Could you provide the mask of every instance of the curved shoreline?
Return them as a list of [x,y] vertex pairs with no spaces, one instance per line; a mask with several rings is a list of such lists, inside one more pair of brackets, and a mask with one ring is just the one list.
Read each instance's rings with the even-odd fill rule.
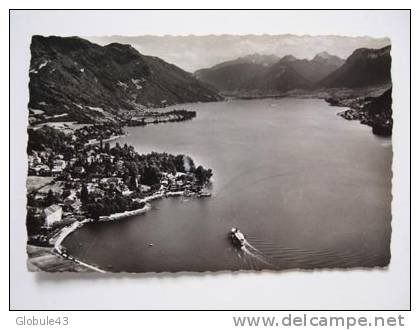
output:
[[138,202],[143,202],[145,203],[144,207],[139,209],[117,213],[112,214],[107,216],[100,217],[98,221],[95,221],[91,219],[87,219],[80,221],[75,221],[70,225],[62,228],[56,237],[53,248],[52,249],[52,253],[94,271],[102,273],[107,273],[109,272],[98,267],[84,262],[63,251],[64,246],[62,244],[63,242],[68,236],[88,223],[100,222],[117,221],[131,216],[143,214],[151,210],[151,204],[148,202],[155,200],[160,199],[164,197],[173,197],[185,195],[183,191],[178,191],[176,192],[162,192],[156,193],[150,196],[138,200]]
[[115,221],[118,220],[132,216],[141,214],[145,213],[151,209],[151,205],[147,202],[144,207],[139,209],[128,211],[117,213],[112,214],[107,216],[103,216],[99,217],[99,222],[111,221]]
[[68,236],[75,231],[80,228],[87,223],[92,222],[92,219],[86,219],[82,221],[76,221],[69,226],[63,228],[58,235],[54,243],[54,247],[52,249],[52,253],[58,255],[63,258],[64,258],[89,269],[95,271],[102,273],[106,273],[107,272],[97,267],[81,261],[68,254],[63,252],[63,248],[62,243],[65,239]]
[[[60,229],[56,235],[49,241],[53,243],[52,248],[44,252],[44,255],[56,256],[56,257],[65,259],[70,262],[70,266],[66,267],[65,271],[77,271],[76,265],[85,268],[85,269],[102,273],[106,273],[109,272],[94,265],[82,261],[69,254],[63,244],[64,240],[70,235],[82,227],[87,223],[100,222],[117,221],[129,217],[146,213],[151,209],[151,204],[148,202],[166,197],[173,197],[184,196],[187,192],[183,190],[169,191],[162,189],[157,192],[149,196],[140,199],[136,199],[137,202],[146,204],[143,207],[138,209],[116,213],[105,216],[101,216],[96,221],[90,218],[87,218],[81,221],[76,221]],[[109,142],[114,141],[129,135],[126,131],[124,134],[111,136],[110,138],[102,140],[104,142]],[[98,145],[102,141],[94,140],[85,144],[85,146]],[[37,266],[31,262],[32,257],[28,255],[28,262],[37,268],[43,270],[42,267]],[[194,196],[202,197],[199,193],[193,193]],[[75,265],[72,268],[71,264]]]
[[[96,222],[91,219],[85,219],[85,220],[73,222],[70,226],[65,227],[61,229],[55,241],[53,246],[52,253],[59,255],[61,257],[92,270],[102,273],[106,273],[108,272],[98,267],[84,262],[63,251],[64,246],[62,244],[65,239],[71,234],[82,227],[86,224]],[[147,202],[144,207],[139,209],[117,213],[105,217],[99,220],[99,222],[112,221],[116,221],[128,217],[136,215],[143,214],[147,212],[151,209],[151,205]],[[153,198],[157,200],[157,197]]]

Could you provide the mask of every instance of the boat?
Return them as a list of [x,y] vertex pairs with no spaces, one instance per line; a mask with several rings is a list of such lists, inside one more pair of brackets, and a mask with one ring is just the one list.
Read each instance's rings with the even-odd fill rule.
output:
[[202,191],[198,193],[197,198],[203,198],[210,197],[212,196],[210,192],[204,191]]
[[197,191],[197,198],[202,198],[211,197],[212,195],[210,191],[208,189],[202,188]]
[[244,234],[238,229],[239,228],[233,227],[230,232],[229,234],[233,244],[240,247],[244,246],[245,242],[245,238]]

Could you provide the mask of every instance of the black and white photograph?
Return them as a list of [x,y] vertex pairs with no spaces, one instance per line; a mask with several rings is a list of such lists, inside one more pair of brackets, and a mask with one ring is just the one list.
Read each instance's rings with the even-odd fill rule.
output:
[[27,197],[28,269],[32,271],[61,272],[159,272],[241,270],[385,267],[390,263],[392,150],[392,111],[391,42],[389,38],[357,37],[330,35],[216,35],[196,36],[192,35],[85,36],[33,35],[30,46],[27,163]]
[[[10,11],[9,140],[9,306],[12,311],[112,311],[315,311],[410,310],[411,304],[411,14],[410,10],[184,9],[65,9],[38,10],[18,9]],[[230,322],[235,328],[262,315],[237,314],[209,321],[204,328],[211,329],[219,322]],[[118,326],[110,313],[97,323],[130,328],[136,316],[129,316]],[[284,318],[304,317],[302,313],[263,315],[282,326]],[[22,326],[32,322],[31,313],[20,314]],[[152,324],[156,318],[152,315],[141,324]],[[376,325],[373,313],[368,321]],[[197,313],[197,323],[205,319]],[[164,328],[171,327],[170,317]]]
[[390,263],[393,110],[392,106],[391,39],[366,36],[320,35],[243,35],[225,34],[197,36],[192,28],[189,36],[165,35],[112,36],[87,36],[33,35],[30,46],[27,161],[27,249],[29,270],[49,272],[159,272],[243,270],[385,267]]

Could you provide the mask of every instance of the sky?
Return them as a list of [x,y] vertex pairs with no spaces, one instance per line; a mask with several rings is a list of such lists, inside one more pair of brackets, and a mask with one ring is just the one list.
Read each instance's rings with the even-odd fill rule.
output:
[[[193,35],[197,36],[230,34],[237,35],[251,34],[260,35],[281,35],[286,34],[320,36],[330,35],[351,36],[368,36],[378,38],[392,37],[397,27],[406,25],[398,22],[406,22],[409,18],[407,11],[365,11],[355,10],[345,11],[323,10],[267,10],[253,11],[249,10],[219,11],[215,10],[199,11],[181,10],[177,11],[159,10],[104,11],[90,10],[69,11],[58,10],[54,11],[21,11],[12,13],[11,28],[25,29],[25,33],[46,35],[95,37],[102,36],[141,36],[148,35],[161,36],[165,35],[178,36]],[[289,53],[299,58],[309,58],[323,50],[345,58],[356,48],[366,46],[362,43],[353,45],[340,44],[336,47],[328,47],[321,45],[301,47],[299,52],[279,44],[275,47],[264,47],[247,42],[232,44],[226,43],[218,47],[213,44],[192,47],[193,43],[170,45],[163,38],[162,42],[133,44],[142,54],[158,56],[190,72],[255,52],[283,56]]]

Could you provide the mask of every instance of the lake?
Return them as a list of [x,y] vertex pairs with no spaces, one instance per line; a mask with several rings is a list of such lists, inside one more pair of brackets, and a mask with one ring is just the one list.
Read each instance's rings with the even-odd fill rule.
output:
[[[88,224],[67,238],[64,243],[69,253],[83,261],[111,271],[126,271],[130,272],[283,269],[325,267],[367,267],[387,265],[390,259],[392,150],[391,139],[374,136],[370,128],[355,121],[347,121],[335,114],[345,108],[330,107],[324,100],[312,99],[281,98],[257,100],[233,100],[221,102],[190,104],[170,108],[175,109],[185,108],[197,111],[197,117],[189,121],[127,128],[129,135],[119,140],[120,145],[126,143],[134,146],[140,154],[153,151],[189,154],[196,163],[213,169],[212,197],[207,199],[168,198],[152,202],[152,211],[116,222]],[[246,235],[248,243],[243,250],[234,247],[228,237],[228,231],[235,225]]]

